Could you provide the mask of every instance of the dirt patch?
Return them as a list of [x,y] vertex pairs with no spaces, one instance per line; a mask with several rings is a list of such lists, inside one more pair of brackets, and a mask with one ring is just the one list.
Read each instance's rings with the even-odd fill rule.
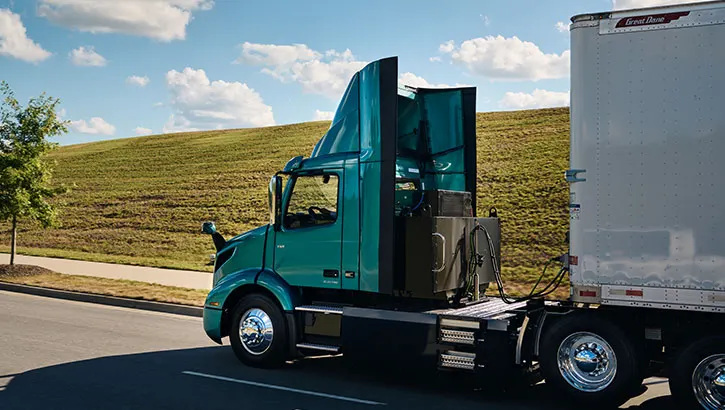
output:
[[12,265],[4,264],[0,264],[0,278],[20,277],[33,276],[54,273],[54,272],[48,269],[38,266],[32,265],[16,264]]

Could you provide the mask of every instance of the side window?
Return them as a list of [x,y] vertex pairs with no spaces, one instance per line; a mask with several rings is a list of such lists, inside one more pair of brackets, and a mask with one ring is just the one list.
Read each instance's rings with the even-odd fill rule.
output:
[[334,175],[303,176],[296,177],[284,220],[284,224],[286,228],[292,229],[331,224],[335,222],[337,218],[338,188],[338,177]]

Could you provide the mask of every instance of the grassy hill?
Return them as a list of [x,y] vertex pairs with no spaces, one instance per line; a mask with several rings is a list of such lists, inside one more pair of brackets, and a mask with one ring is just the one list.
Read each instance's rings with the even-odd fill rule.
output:
[[[55,181],[77,185],[64,199],[60,228],[46,230],[21,222],[19,236],[19,250],[25,254],[209,271],[208,255],[214,251],[210,238],[199,233],[201,221],[214,220],[222,233],[228,237],[265,223],[267,219],[267,184],[270,176],[295,155],[309,155],[314,144],[329,126],[329,122],[312,122],[300,124],[254,129],[196,132],[123,139],[62,147],[51,155],[57,162]],[[486,215],[490,206],[498,208],[503,228],[502,262],[509,277],[521,283],[529,283],[548,257],[559,255],[566,250],[564,241],[567,224],[567,187],[562,175],[568,164],[569,111],[563,108],[512,112],[479,113],[477,117],[478,155],[478,215]],[[9,250],[8,225],[0,225],[0,252]]]

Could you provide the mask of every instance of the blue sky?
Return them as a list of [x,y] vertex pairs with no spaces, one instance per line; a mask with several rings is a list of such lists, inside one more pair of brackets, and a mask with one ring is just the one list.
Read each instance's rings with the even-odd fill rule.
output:
[[7,80],[22,102],[42,92],[61,98],[62,118],[72,121],[69,133],[57,141],[68,144],[148,134],[189,130],[247,127],[294,123],[327,118],[335,108],[351,74],[367,62],[392,55],[399,56],[400,81],[414,86],[467,84],[478,87],[477,111],[493,111],[567,105],[569,85],[569,18],[576,14],[667,3],[671,0],[605,0],[508,1],[432,0],[305,1],[169,0],[0,0],[0,80]]

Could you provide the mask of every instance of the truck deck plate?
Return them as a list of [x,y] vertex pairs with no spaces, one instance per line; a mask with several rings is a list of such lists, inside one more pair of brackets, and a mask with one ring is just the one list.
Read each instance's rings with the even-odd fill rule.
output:
[[460,308],[445,310],[435,312],[441,315],[451,317],[468,317],[482,319],[486,319],[491,318],[502,313],[523,308],[526,306],[527,302],[518,302],[511,304],[505,303],[501,298],[491,298],[491,299],[472,305]]

